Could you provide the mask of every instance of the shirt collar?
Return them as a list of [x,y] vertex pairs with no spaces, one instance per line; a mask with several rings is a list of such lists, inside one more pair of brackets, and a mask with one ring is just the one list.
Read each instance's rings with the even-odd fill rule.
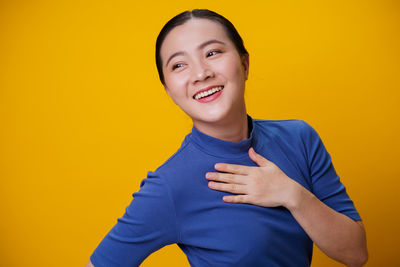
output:
[[248,151],[250,147],[255,148],[256,144],[256,131],[254,122],[252,118],[247,114],[248,128],[250,133],[248,138],[239,142],[235,142],[227,141],[210,136],[200,131],[193,125],[192,131],[190,135],[190,138],[200,149],[209,154],[216,156],[228,158],[240,158],[248,156]]

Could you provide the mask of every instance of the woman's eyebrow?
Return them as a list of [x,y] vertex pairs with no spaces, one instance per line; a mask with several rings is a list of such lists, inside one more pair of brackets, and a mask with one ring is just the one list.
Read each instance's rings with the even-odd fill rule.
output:
[[176,52],[170,56],[165,65],[165,67],[169,65],[168,64],[173,58],[177,56],[186,54],[186,52],[180,51],[178,52]]
[[[208,45],[213,43],[217,43],[225,45],[226,43],[222,41],[216,39],[212,39],[207,41],[199,45],[197,49],[202,49]],[[166,66],[168,66],[168,64],[172,59],[173,58],[180,55],[185,55],[186,53],[187,52],[179,51],[177,52],[176,52],[169,57],[165,65]]]
[[198,46],[198,49],[201,49],[208,45],[213,43],[217,43],[225,45],[225,42],[219,41],[221,40],[213,39],[208,41],[207,41],[203,43]]

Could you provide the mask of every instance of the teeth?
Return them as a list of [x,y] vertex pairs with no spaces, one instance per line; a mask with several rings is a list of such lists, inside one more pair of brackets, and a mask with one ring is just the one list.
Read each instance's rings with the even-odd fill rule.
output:
[[205,97],[221,90],[222,90],[223,87],[221,86],[217,87],[215,87],[207,91],[205,91],[195,95],[194,97],[195,99],[199,99]]

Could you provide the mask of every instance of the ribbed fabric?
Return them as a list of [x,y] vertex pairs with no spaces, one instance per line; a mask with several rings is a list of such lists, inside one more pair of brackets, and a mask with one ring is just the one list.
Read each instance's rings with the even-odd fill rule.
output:
[[133,194],[133,200],[117,223],[105,237],[91,256],[91,261],[96,267],[107,266],[137,266],[150,254],[166,245],[176,243],[187,256],[191,266],[289,266],[298,267],[311,265],[313,243],[288,210],[282,207],[268,208],[247,204],[225,203],[221,198],[229,193],[213,190],[208,187],[208,181],[205,177],[206,172],[214,170],[215,163],[221,162],[251,166],[257,166],[248,156],[248,150],[251,146],[259,153],[274,163],[290,177],[312,192],[322,201],[333,209],[346,215],[355,220],[361,219],[334,169],[330,157],[317,133],[310,125],[300,120],[256,120],[248,116],[249,138],[240,142],[229,142],[206,135],[194,127],[191,133],[186,136],[179,150],[154,172],[149,172],[148,177],[141,182],[140,190]]

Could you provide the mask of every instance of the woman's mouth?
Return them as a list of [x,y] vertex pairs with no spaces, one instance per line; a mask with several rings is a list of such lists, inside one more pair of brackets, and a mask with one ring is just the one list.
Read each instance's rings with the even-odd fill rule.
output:
[[219,97],[222,93],[224,86],[217,86],[219,87],[214,87],[210,89],[202,91],[194,95],[193,98],[199,102],[201,102],[203,103],[212,101]]

